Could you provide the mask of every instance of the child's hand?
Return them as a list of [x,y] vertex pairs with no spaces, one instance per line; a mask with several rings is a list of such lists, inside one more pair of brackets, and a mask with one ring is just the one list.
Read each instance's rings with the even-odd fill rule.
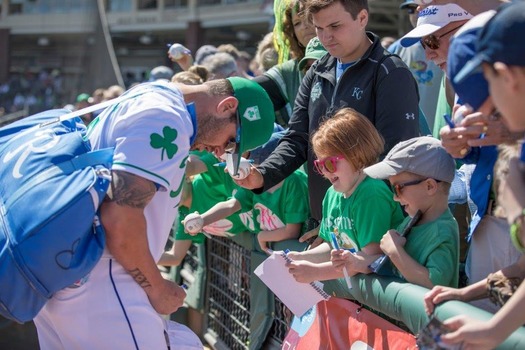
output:
[[258,242],[262,251],[267,252],[268,250],[267,242],[263,237],[263,235],[258,234],[257,237]]
[[316,268],[314,264],[308,261],[302,260],[294,261],[286,265],[289,269],[289,273],[291,273],[298,282],[305,283],[309,283],[314,281],[318,279],[316,276]]
[[426,314],[431,315],[434,311],[435,305],[439,304],[444,301],[449,300],[461,300],[460,289],[453,288],[444,286],[436,286],[424,295],[424,303]]
[[346,250],[342,249],[334,249],[332,250],[331,251],[331,260],[332,264],[337,271],[342,271],[343,269],[350,261],[352,253]]
[[193,58],[191,54],[191,51],[180,44],[172,44],[168,51],[168,56],[171,61],[176,62],[186,72],[193,64]]
[[383,252],[388,256],[392,255],[392,254],[396,253],[399,248],[404,246],[406,242],[405,238],[400,236],[396,230],[389,230],[383,237],[380,242],[380,247]]
[[188,214],[181,222],[184,226],[184,228],[185,232],[190,234],[191,235],[197,235],[200,231],[201,233],[204,223],[203,219],[201,216],[198,212],[193,212],[195,213]]
[[290,259],[295,260],[304,260],[301,255],[301,252],[293,251],[291,251],[287,253],[287,255]]
[[337,271],[342,271],[345,266],[349,274],[350,273],[356,272],[361,273],[370,273],[369,264],[370,264],[367,260],[367,255],[361,251],[354,253],[348,250],[344,249],[335,250],[335,249],[331,251],[331,258],[332,264]]
[[308,242],[309,244],[308,250],[316,247],[325,241],[320,237],[318,236],[319,232],[319,227],[318,227],[307,232],[299,238],[299,242]]
[[450,345],[454,344],[461,345],[461,349],[477,349],[475,350],[493,349],[507,337],[502,336],[505,332],[498,331],[492,326],[489,321],[485,321],[475,320],[464,315],[459,315],[448,319],[442,323],[452,332],[441,335],[441,342],[446,345]]

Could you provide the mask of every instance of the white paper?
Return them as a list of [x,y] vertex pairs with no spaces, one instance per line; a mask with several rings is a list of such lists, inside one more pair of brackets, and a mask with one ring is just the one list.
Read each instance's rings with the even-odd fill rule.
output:
[[289,272],[286,266],[286,262],[281,252],[274,252],[254,270],[255,273],[268,287],[296,316],[301,317],[303,314],[320,301],[330,298],[322,289],[323,284],[317,281],[312,283],[313,284],[297,282],[293,276]]

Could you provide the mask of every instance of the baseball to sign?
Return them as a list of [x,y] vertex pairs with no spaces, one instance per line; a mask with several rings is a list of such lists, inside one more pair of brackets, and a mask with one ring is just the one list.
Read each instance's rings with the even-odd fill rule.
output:
[[202,231],[203,225],[203,220],[199,213],[195,212],[196,213],[191,213],[187,215],[183,222],[184,224],[185,231],[191,234],[196,234]]

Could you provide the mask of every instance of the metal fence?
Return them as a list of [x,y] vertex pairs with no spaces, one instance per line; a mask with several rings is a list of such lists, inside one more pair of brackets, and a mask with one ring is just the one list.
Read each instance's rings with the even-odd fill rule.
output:
[[251,264],[249,251],[231,240],[223,238],[214,238],[208,241],[207,250],[208,264],[208,276],[207,280],[208,300],[205,310],[207,318],[207,330],[210,332],[228,348],[234,350],[249,349],[250,323],[250,268]]
[[[217,349],[248,350],[255,350],[250,345],[250,287],[253,269],[257,266],[251,264],[251,251],[231,239],[218,237],[214,237],[211,239],[207,239],[205,255],[206,265],[206,280],[204,308],[204,322],[203,329],[205,340]],[[272,323],[264,344],[263,349],[280,349],[288,328],[288,324],[291,319],[291,314],[277,298],[275,298]],[[180,274],[184,283],[189,284],[193,283],[193,275],[202,261],[196,245],[192,245],[186,257],[183,262]]]

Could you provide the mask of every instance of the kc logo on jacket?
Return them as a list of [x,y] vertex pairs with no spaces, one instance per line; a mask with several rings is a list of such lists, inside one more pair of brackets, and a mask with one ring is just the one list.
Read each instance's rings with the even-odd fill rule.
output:
[[352,98],[353,97],[358,100],[361,100],[363,94],[363,90],[362,89],[358,87],[354,87],[352,94]]

